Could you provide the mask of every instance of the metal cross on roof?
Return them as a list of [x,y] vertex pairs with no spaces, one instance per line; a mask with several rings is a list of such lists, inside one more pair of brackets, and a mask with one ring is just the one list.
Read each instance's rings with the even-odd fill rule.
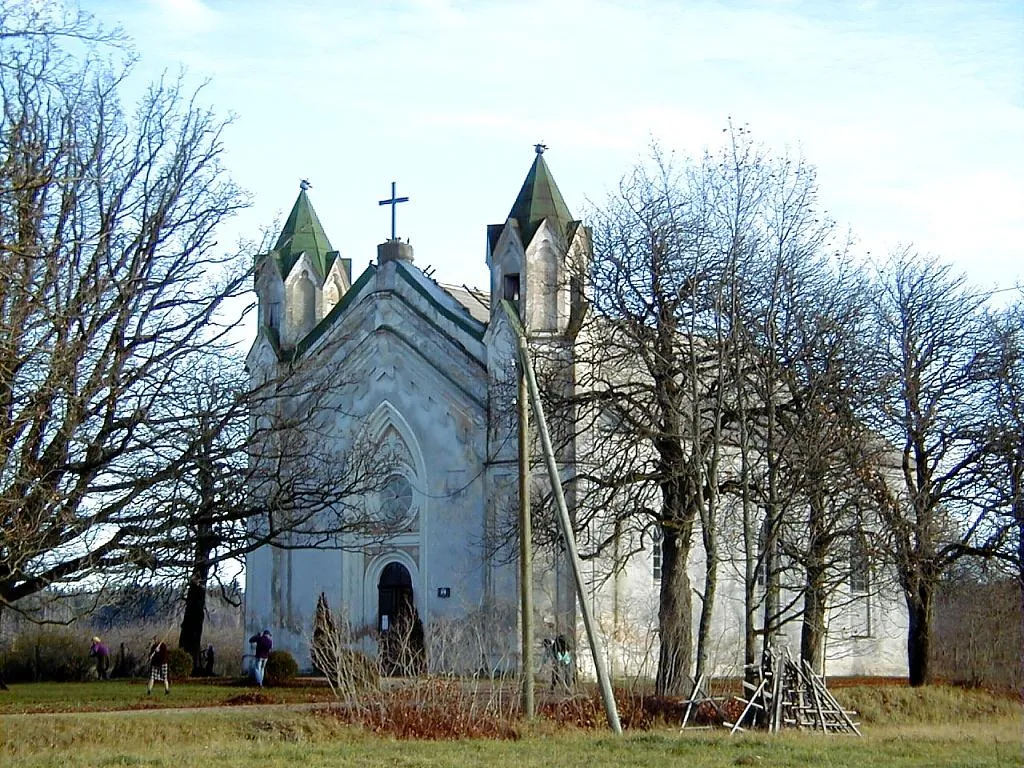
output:
[[396,182],[391,182],[391,199],[379,200],[379,205],[391,205],[391,240],[396,240],[396,206],[400,203],[409,201],[409,197],[396,197]]

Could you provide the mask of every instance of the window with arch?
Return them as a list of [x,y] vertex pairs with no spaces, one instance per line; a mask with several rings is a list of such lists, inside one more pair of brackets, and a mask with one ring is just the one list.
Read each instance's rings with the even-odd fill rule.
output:
[[294,284],[291,291],[291,300],[289,309],[290,323],[297,336],[301,336],[311,330],[315,324],[316,302],[316,290],[314,285],[307,275],[303,274]]
[[850,544],[849,565],[849,582],[851,593],[867,593],[870,589],[870,575],[871,568],[870,557],[867,542],[862,534],[858,533],[852,536]]
[[341,290],[336,280],[330,279],[324,289],[324,307],[323,311],[325,315],[339,302],[341,295]]
[[267,302],[264,324],[271,329],[278,331],[280,330],[281,310],[281,301],[272,301]]

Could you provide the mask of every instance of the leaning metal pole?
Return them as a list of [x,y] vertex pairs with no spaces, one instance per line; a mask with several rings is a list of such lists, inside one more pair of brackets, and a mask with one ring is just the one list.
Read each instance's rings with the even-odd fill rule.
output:
[[534,372],[529,356],[525,333],[514,308],[508,300],[502,300],[502,306],[515,334],[522,369],[525,375],[530,401],[534,414],[552,489],[555,498],[559,521],[575,580],[579,602],[600,688],[607,719],[610,727],[616,734],[621,735],[622,730],[600,640],[586,595],[581,564],[553,450]]

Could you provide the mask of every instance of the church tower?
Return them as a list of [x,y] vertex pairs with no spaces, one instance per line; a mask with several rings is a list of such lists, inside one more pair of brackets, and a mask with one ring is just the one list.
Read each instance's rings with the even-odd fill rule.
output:
[[280,352],[289,352],[329,313],[351,286],[351,260],[340,258],[339,252],[333,249],[306,193],[310,185],[304,180],[300,186],[300,192],[272,250],[258,257],[255,276],[255,290],[257,294],[259,332],[267,335]]
[[[488,226],[487,259],[491,280],[490,322],[487,339],[490,395],[488,498],[503,498],[513,510],[518,504],[518,477],[515,339],[501,306],[503,299],[512,302],[526,331],[536,370],[547,386],[562,390],[567,404],[575,388],[575,339],[585,308],[582,288],[591,251],[589,230],[572,216],[543,156],[545,145],[537,144],[534,160],[504,224]],[[538,606],[548,634],[576,632],[576,603],[573,578],[565,554],[551,553],[534,561],[535,588],[553,598],[546,608]],[[575,509],[575,433],[573,410],[564,406],[547,412],[547,419],[563,481],[563,491],[570,510]],[[533,500],[543,499],[548,481],[542,470],[535,468],[533,485],[537,488]],[[489,510],[489,517],[500,520],[502,509]]]
[[500,301],[507,298],[517,305],[521,321],[531,335],[568,339],[574,337],[583,309],[581,287],[590,253],[589,230],[573,218],[543,156],[545,145],[537,144],[535,158],[505,223],[488,227],[487,263],[491,278],[491,313],[500,312]]

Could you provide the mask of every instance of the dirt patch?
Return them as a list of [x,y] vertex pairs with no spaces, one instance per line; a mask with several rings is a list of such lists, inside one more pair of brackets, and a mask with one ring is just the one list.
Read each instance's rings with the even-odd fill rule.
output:
[[251,691],[234,696],[224,701],[224,705],[235,706],[265,704],[275,703],[273,697],[261,691]]

